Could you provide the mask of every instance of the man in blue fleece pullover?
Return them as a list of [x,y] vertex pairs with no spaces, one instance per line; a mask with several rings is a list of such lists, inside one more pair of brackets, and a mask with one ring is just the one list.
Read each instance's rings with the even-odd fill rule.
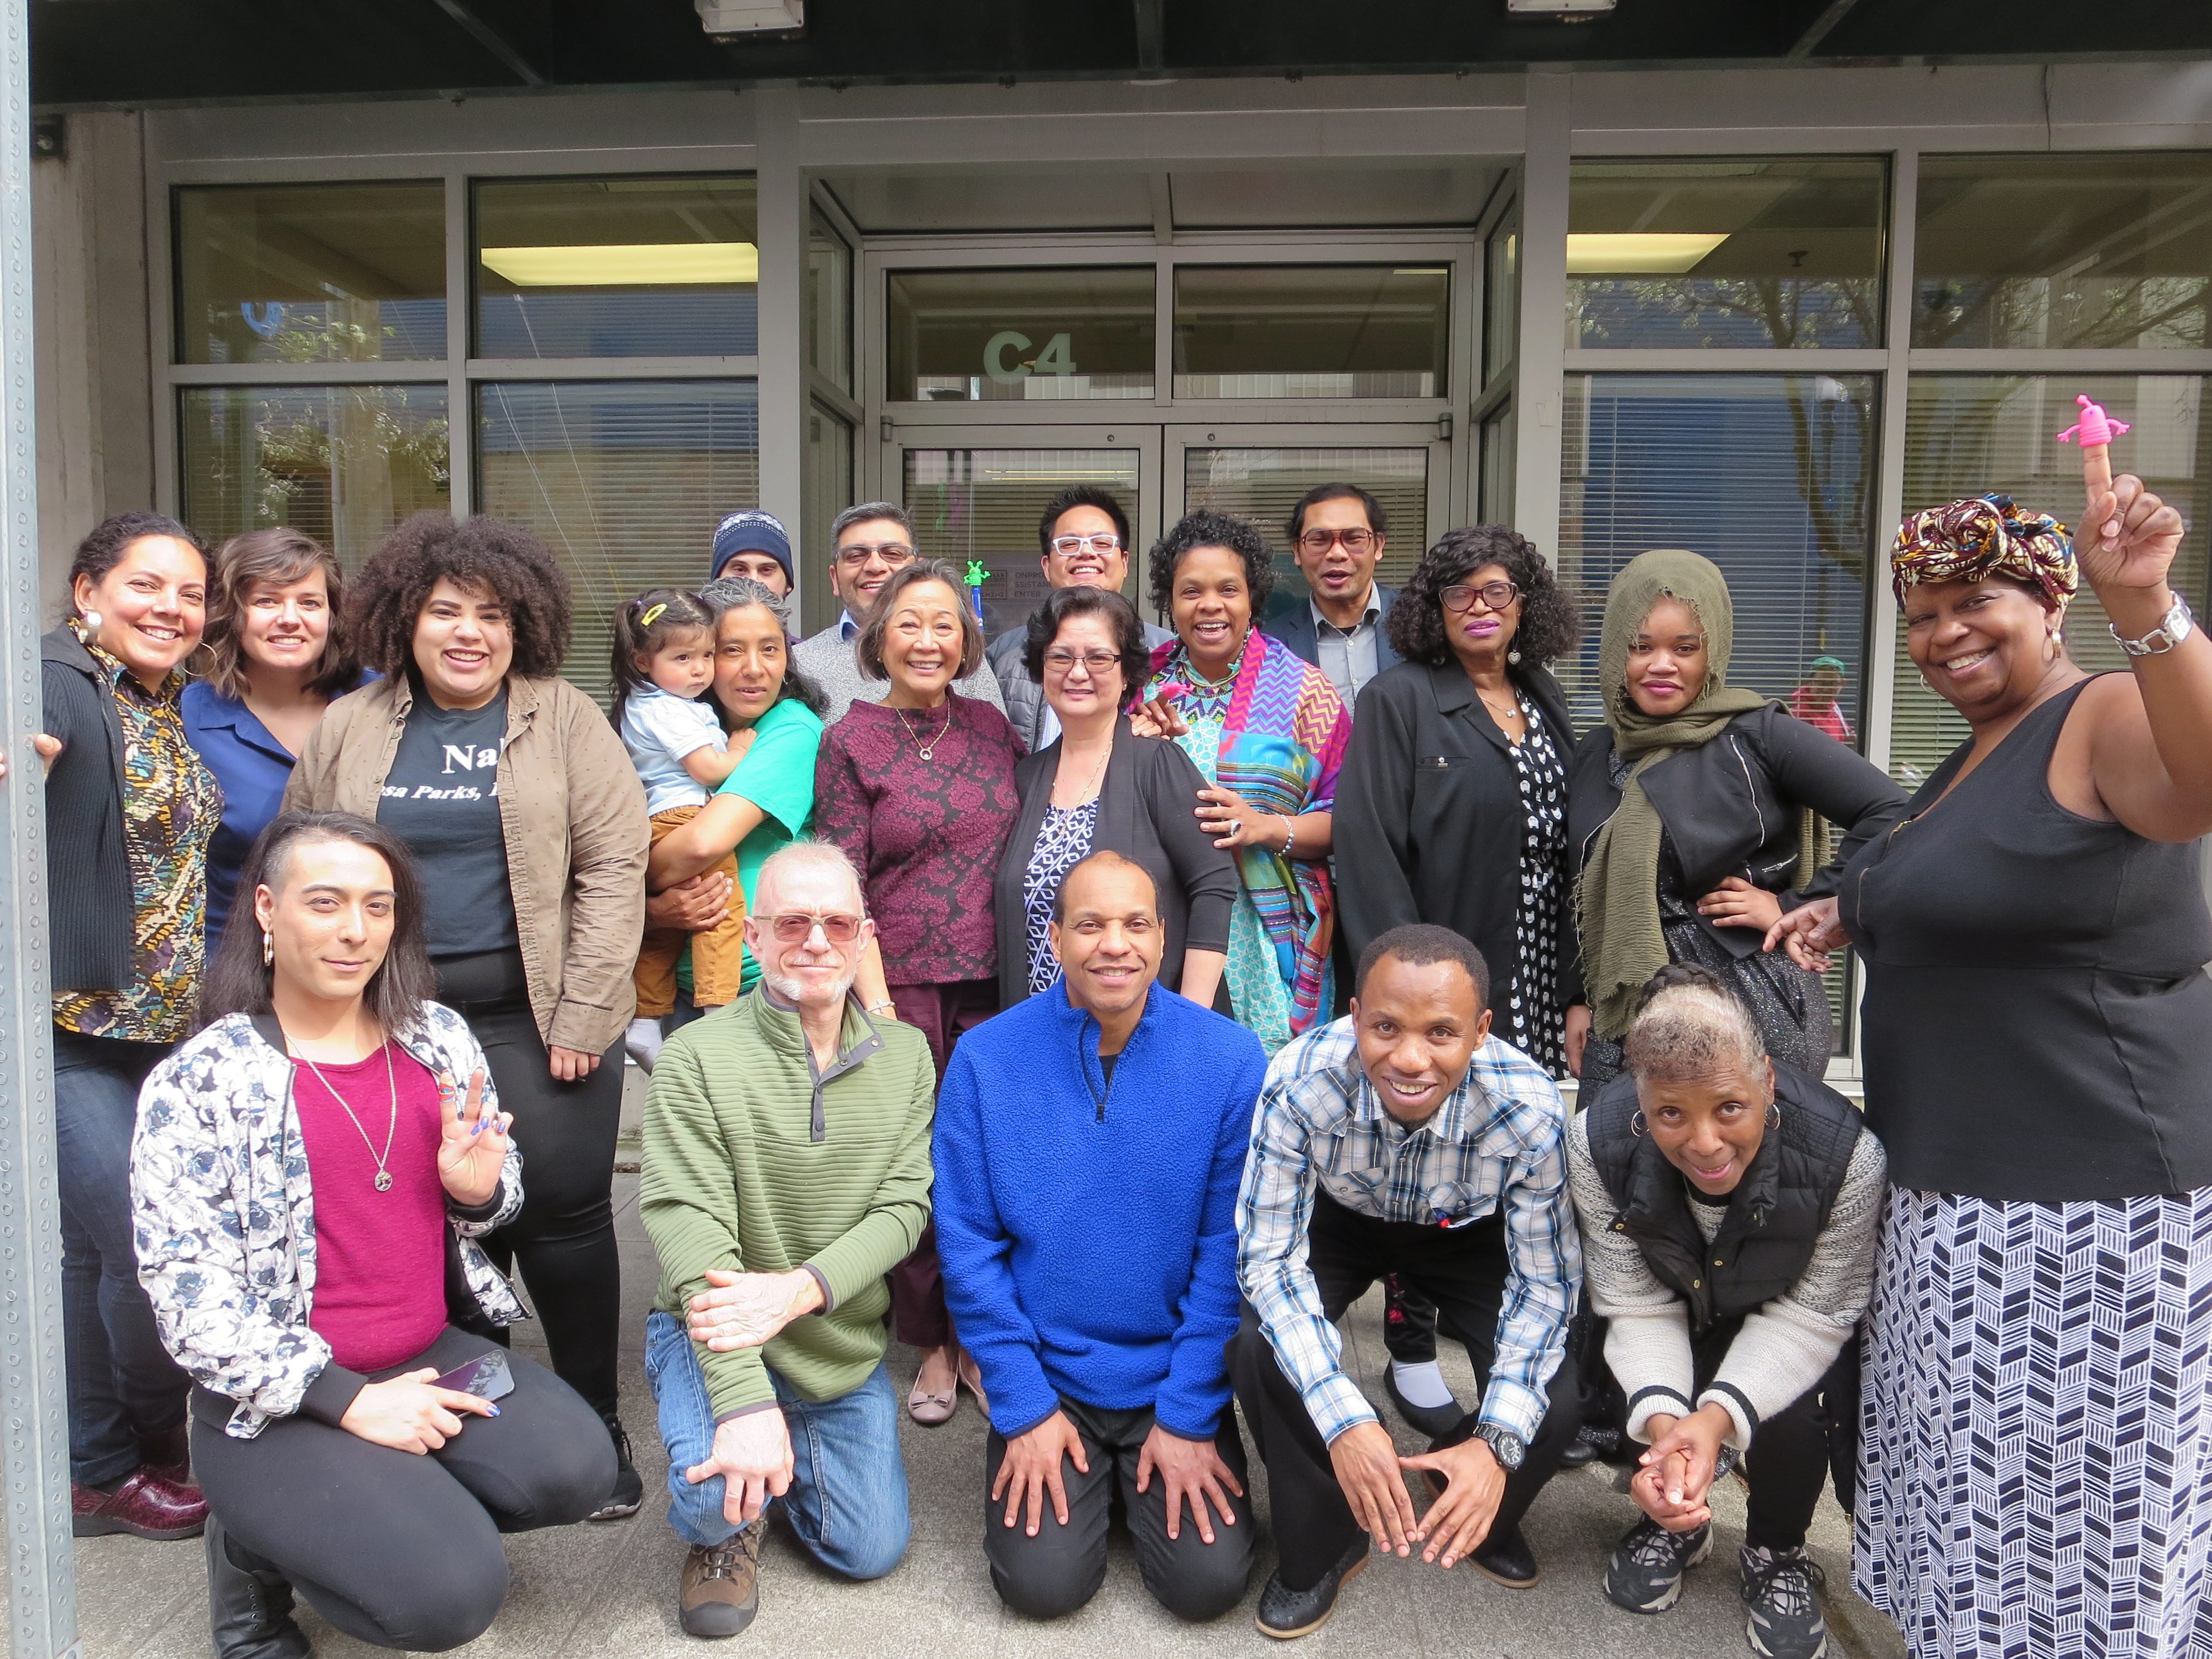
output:
[[1118,1480],[1146,1589],[1179,1618],[1212,1620],[1241,1600],[1253,1554],[1253,1529],[1225,1354],[1241,1316],[1235,1269],[1237,1192],[1267,1060],[1252,1033],[1157,984],[1164,939],[1152,879],[1132,860],[1103,851],[1078,862],[1061,884],[1049,933],[1062,981],[969,1032],[955,1048],[940,1091],[934,1134],[935,1215],[945,1293],[961,1341],[977,1362],[990,1403],[985,1546],[994,1582],[1006,1604],[1031,1617],[1057,1617],[1085,1605],[1103,1582],[1111,1486]]

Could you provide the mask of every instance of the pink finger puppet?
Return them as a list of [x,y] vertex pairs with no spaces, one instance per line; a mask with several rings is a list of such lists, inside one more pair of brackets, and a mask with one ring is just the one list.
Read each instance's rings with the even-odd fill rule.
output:
[[2081,412],[2077,423],[2057,434],[2057,441],[2063,443],[2078,441],[2082,448],[2107,447],[2114,438],[2130,431],[2130,423],[2108,418],[2105,409],[2085,395],[2077,395],[2076,402]]

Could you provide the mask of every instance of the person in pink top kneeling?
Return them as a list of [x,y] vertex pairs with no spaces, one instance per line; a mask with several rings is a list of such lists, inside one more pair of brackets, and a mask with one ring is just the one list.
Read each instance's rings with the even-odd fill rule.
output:
[[520,1209],[522,1167],[477,1041],[461,1016],[428,999],[435,981],[424,944],[421,880],[404,844],[389,830],[351,814],[293,811],[272,820],[247,854],[238,891],[240,913],[204,988],[201,1030],[153,1071],[143,1090],[131,1163],[137,1257],[164,1346],[191,1376],[191,1458],[206,1494],[211,1636],[218,1659],[306,1655],[310,1643],[290,1616],[295,1590],[339,1631],[382,1647],[439,1650],[471,1640],[489,1626],[508,1587],[500,1534],[581,1521],[604,1498],[615,1475],[615,1449],[598,1413],[551,1371],[505,1350],[505,1328],[524,1314],[476,1240]]

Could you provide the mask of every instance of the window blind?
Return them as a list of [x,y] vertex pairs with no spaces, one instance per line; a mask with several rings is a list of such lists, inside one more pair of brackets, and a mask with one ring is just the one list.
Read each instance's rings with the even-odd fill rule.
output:
[[492,383],[477,387],[479,511],[527,526],[550,545],[571,582],[575,618],[564,676],[604,702],[607,693],[611,620],[616,608],[647,587],[663,585],[694,588],[705,580],[714,527],[723,514],[758,502],[757,405],[754,382],[688,380],[668,382]]
[[[1825,712],[1831,699],[1814,690],[1816,659],[1841,662],[1840,732],[1863,748],[1863,675],[1878,381],[1873,375],[1569,375],[1564,401],[1561,529],[1556,563],[1562,581],[1583,595],[1584,640],[1571,657],[1554,665],[1583,731],[1603,720],[1597,656],[1607,584],[1634,556],[1652,548],[1687,548],[1710,557],[1728,577],[1735,618],[1729,681],[1789,702],[1809,716]],[[1852,1002],[1848,961],[1826,979],[1841,1051]],[[1831,827],[1819,824],[1825,848],[1834,841]]]
[[246,531],[281,526],[297,529],[331,550],[349,574],[402,519],[424,509],[447,510],[450,501],[447,391],[441,385],[191,388],[179,393],[179,489],[183,520],[214,547]]

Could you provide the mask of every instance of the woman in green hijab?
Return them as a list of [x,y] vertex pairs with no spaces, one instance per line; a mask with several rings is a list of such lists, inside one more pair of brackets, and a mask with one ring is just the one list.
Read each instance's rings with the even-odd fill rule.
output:
[[[1903,816],[1906,799],[1893,782],[1852,750],[1758,693],[1728,684],[1734,609],[1723,573],[1696,552],[1662,549],[1641,554],[1620,572],[1609,588],[1598,660],[1607,719],[1579,743],[1570,769],[1569,842],[1580,869],[1577,905],[1587,1003],[1567,1012],[1568,1059],[1586,1092],[1615,1075],[1636,991],[1668,962],[1694,962],[1723,975],[1752,1007],[1771,1054],[1820,1078],[1833,1045],[1831,1016],[1820,978],[1761,946],[1765,932],[1784,909],[1832,893],[1850,856]],[[1836,859],[1823,865],[1816,817],[1846,830]]]

